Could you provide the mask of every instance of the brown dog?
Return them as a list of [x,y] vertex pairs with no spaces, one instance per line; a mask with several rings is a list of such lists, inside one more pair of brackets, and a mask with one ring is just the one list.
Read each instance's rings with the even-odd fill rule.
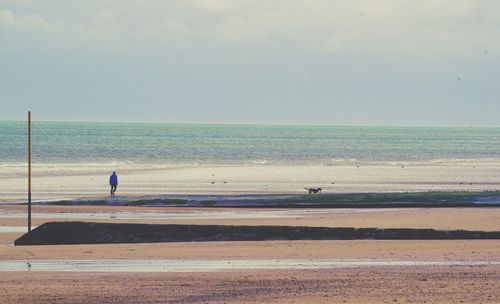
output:
[[313,192],[315,194],[317,193],[321,193],[322,189],[320,188],[303,188],[308,191],[309,191],[310,196]]

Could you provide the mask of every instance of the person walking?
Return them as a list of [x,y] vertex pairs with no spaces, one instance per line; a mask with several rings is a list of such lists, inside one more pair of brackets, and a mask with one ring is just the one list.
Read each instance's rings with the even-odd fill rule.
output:
[[109,183],[111,187],[111,196],[115,196],[115,192],[117,188],[118,184],[118,177],[116,173],[117,172],[113,172],[111,176],[110,175]]

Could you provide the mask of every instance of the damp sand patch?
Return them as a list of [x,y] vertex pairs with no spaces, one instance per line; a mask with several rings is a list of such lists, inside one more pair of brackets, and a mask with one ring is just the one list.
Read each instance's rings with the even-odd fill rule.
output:
[[218,225],[188,225],[154,224],[97,223],[93,222],[49,222],[40,226],[16,240],[14,245],[54,245],[87,244],[136,243],[185,242],[248,241],[291,240],[360,240],[364,239],[387,240],[441,240],[474,239],[500,239],[500,231],[475,231],[453,230],[415,229],[341,228],[286,226],[240,226]]

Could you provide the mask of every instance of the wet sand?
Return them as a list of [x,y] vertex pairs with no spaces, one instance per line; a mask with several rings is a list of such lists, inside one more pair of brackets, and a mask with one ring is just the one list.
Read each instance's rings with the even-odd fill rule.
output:
[[[500,267],[494,264],[479,266],[380,266],[361,265],[355,268],[301,270],[281,269],[251,270],[223,270],[203,272],[131,273],[106,272],[102,273],[41,272],[35,271],[0,272],[0,287],[3,303],[228,303],[474,303],[500,303]],[[10,245],[21,233],[0,233],[0,261],[19,261],[24,262],[74,260],[167,260],[180,261],[211,260],[215,261],[246,260],[305,260],[313,263],[322,260],[350,261],[355,260],[381,261],[452,262],[500,262],[500,240],[386,241],[365,240],[353,241],[284,241],[134,244],[45,246],[29,246],[15,247]],[[210,212],[234,212],[232,217],[217,218],[200,216],[208,209],[175,208],[65,206],[34,206],[36,214],[47,212],[46,216],[35,217],[35,226],[52,220],[51,213],[67,215],[66,220],[82,220],[81,213],[104,214],[111,217],[98,220],[104,222],[212,224],[242,224],[251,225],[276,224],[342,227],[406,227],[447,229],[500,230],[499,208],[391,209],[383,211],[371,210],[360,212],[353,210],[342,211],[289,213],[282,217],[284,210],[277,214],[262,213],[250,218],[241,218],[238,213],[257,212],[253,210],[209,209]],[[26,225],[23,217],[8,217],[8,214],[23,214],[27,206],[1,206],[0,225],[14,227]],[[142,218],[119,218],[120,212],[141,213],[175,213],[177,218],[146,219]],[[181,217],[192,212],[198,213],[198,218]],[[90,216],[88,221],[97,221]]]
[[474,267],[426,267],[422,268],[369,268],[297,271],[245,271],[202,273],[167,273],[113,274],[37,273],[19,272],[0,277],[0,286],[3,290],[2,303],[48,303],[52,304],[71,303],[311,303],[499,303],[500,275],[500,268],[487,269]]
[[255,270],[242,269],[230,270],[156,273],[150,272],[97,272],[90,273],[29,271],[1,272],[0,287],[3,292],[2,303],[175,303],[423,303],[499,303],[500,275],[500,265],[468,266],[389,266],[385,265],[373,266],[377,262],[402,260],[417,262],[499,262],[500,241],[366,241],[297,241],[239,242],[99,245],[6,247],[0,249],[0,260],[29,262],[79,259],[90,261],[102,261],[111,259],[124,262],[142,259],[146,261],[168,260],[198,263],[201,258],[215,261],[246,260],[258,261],[263,259],[281,261],[292,259],[300,259],[314,263],[320,260],[333,259],[340,261],[365,261],[368,265],[312,270],[275,269]]
[[[239,225],[271,225],[294,226],[326,227],[385,228],[424,228],[450,230],[464,229],[469,230],[496,231],[500,230],[500,208],[423,208],[401,209],[396,208],[378,209],[270,209],[219,208],[149,207],[87,206],[33,206],[33,225],[38,226],[49,221],[81,221],[125,223],[174,224],[190,224]],[[25,226],[27,206],[0,206],[0,226]]]
[[128,244],[76,245],[24,246],[9,246],[0,248],[0,261],[14,260],[77,260],[86,259],[90,260],[111,259],[189,259],[193,260],[206,259],[339,259],[359,259],[438,260],[500,261],[500,240],[435,240],[415,241],[411,240],[403,241],[381,240],[356,240],[354,241],[267,241],[245,242],[214,242],[180,243]]

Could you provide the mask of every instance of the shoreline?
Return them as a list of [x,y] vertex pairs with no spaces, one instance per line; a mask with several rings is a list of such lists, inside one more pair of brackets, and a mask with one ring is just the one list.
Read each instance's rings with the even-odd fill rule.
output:
[[[101,197],[109,193],[108,184],[108,177],[111,171],[117,171],[119,178],[118,195],[126,197],[139,197],[172,195],[203,195],[207,196],[228,195],[299,195],[308,193],[303,188],[322,188],[324,194],[381,192],[468,191],[500,191],[500,185],[500,160],[451,160],[447,161],[412,164],[393,163],[361,165],[336,165],[332,166],[316,165],[305,166],[293,165],[190,165],[183,166],[151,165],[149,169],[133,164],[86,165],[82,164],[76,168],[66,168],[60,164],[48,165],[43,168],[34,166],[33,175],[33,201],[71,200],[92,197]],[[7,168],[0,166],[0,204],[26,201],[26,167],[19,166],[15,174]]]

